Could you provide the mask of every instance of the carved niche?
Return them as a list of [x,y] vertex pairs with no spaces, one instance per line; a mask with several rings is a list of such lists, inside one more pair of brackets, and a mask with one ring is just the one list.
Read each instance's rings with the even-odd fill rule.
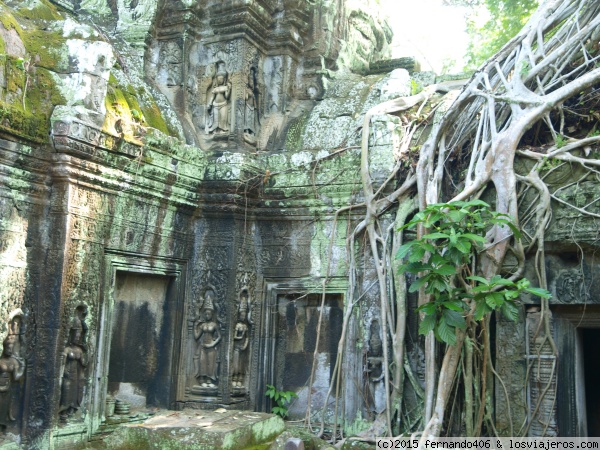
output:
[[[553,217],[547,235],[547,241],[569,241],[596,242],[600,236],[600,221],[597,217],[600,212],[600,202],[598,202],[598,195],[597,182],[593,181],[583,181],[583,182],[556,189],[553,194],[561,203],[557,204],[553,209]],[[594,215],[586,215],[567,205],[571,205]]]
[[230,130],[230,114],[231,102],[232,84],[229,79],[229,75],[222,60],[216,64],[216,72],[208,89],[206,95],[206,107],[207,115],[205,133],[215,139],[227,138]]
[[87,307],[84,305],[79,305],[75,309],[72,319],[69,332],[69,340],[61,355],[61,394],[59,410],[59,417],[63,423],[73,416],[81,408],[86,380],[86,372],[88,361],[88,353],[85,341],[88,328],[85,321],[87,314]]
[[25,360],[21,353],[24,348],[25,321],[24,320],[25,316],[21,309],[16,309],[9,315],[8,331],[7,335],[3,342],[2,354],[0,358],[0,431],[4,431],[16,420],[15,405],[14,399],[18,394],[18,390],[15,384],[22,379],[25,371]]
[[251,67],[248,75],[248,79],[245,90],[244,101],[244,117],[243,126],[244,140],[249,144],[255,146],[257,141],[256,140],[260,129],[259,110],[259,92],[257,82],[257,68]]

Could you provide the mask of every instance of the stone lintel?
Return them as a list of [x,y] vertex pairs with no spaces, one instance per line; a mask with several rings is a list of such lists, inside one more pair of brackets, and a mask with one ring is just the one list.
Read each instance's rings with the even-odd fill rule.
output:
[[396,69],[403,68],[409,71],[409,73],[412,73],[420,71],[420,67],[417,60],[412,57],[403,57],[394,59],[377,61],[369,63],[369,67],[368,74],[370,75],[377,74],[381,74],[390,72]]

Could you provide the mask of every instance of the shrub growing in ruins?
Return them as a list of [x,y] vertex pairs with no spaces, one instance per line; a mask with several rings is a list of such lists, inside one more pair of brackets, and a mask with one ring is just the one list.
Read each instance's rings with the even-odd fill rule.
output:
[[272,408],[272,413],[273,413],[283,418],[287,417],[288,413],[288,409],[287,407],[293,398],[297,397],[296,393],[292,391],[285,391],[277,389],[274,385],[267,384],[267,389],[265,395],[271,399],[276,404]]
[[432,204],[416,214],[413,219],[398,230],[413,229],[420,223],[430,232],[401,246],[396,258],[407,258],[407,262],[399,267],[400,272],[416,275],[417,279],[410,285],[409,292],[423,291],[431,296],[431,300],[417,308],[424,315],[418,331],[425,336],[432,331],[438,340],[450,345],[456,345],[456,329],[466,329],[465,314],[470,322],[473,317],[478,322],[487,314],[493,311],[499,311],[512,321],[518,317],[516,302],[523,291],[545,298],[551,297],[547,290],[533,287],[527,279],[515,281],[496,274],[489,280],[475,274],[479,272],[474,262],[474,255],[485,250],[486,241],[485,234],[494,225],[508,227],[516,238],[521,238],[521,233],[508,215],[494,211],[485,201],[477,200]]

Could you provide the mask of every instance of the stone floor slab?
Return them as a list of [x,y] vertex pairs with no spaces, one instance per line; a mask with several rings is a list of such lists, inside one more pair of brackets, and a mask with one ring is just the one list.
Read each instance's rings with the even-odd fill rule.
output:
[[163,411],[158,413],[141,423],[122,425],[111,435],[104,439],[104,445],[116,450],[120,448],[161,449],[211,450],[215,449],[232,450],[240,450],[267,443],[271,441],[284,431],[285,425],[280,417],[270,414],[245,411],[234,411],[221,409],[214,411],[187,410],[181,411]]

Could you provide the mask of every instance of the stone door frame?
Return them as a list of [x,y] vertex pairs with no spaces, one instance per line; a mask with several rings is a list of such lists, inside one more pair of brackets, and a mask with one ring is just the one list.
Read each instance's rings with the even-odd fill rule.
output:
[[552,307],[555,336],[559,352],[559,356],[557,392],[557,419],[560,437],[581,436],[587,436],[587,424],[585,395],[584,361],[582,335],[582,329],[600,329],[600,305],[583,305],[557,305]]
[[182,398],[179,392],[181,388],[179,380],[182,334],[176,332],[183,329],[183,322],[186,288],[187,261],[172,258],[146,257],[118,251],[106,250],[102,287],[98,339],[98,343],[94,357],[95,365],[92,376],[90,403],[89,411],[91,420],[90,434],[96,432],[101,424],[106,419],[104,415],[108,384],[108,376],[112,331],[113,315],[115,303],[114,295],[117,271],[149,275],[165,276],[171,278],[167,291],[167,296],[176,303],[174,322],[180,325],[174,327],[175,335],[173,336],[172,359],[170,370],[171,378],[169,409],[175,409],[176,401]]
[[[323,290],[323,278],[263,278],[262,289],[264,301],[262,305],[261,317],[259,346],[258,353],[259,357],[256,365],[252,365],[256,374],[251,381],[251,393],[255,392],[256,397],[250,400],[257,411],[267,412],[266,384],[273,384],[275,377],[275,364],[278,323],[278,300],[281,295],[306,294],[321,294]],[[330,277],[325,285],[325,293],[342,295],[344,307],[347,300],[348,280],[344,277]]]

